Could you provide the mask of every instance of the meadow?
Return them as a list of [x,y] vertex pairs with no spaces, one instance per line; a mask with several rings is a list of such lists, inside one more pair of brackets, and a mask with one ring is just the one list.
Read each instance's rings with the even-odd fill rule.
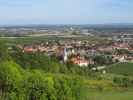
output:
[[88,94],[87,99],[90,100],[133,100],[133,92],[128,91],[124,92],[116,91],[104,91],[102,92],[98,91],[100,92],[96,91],[91,92],[93,91],[89,91]]
[[122,63],[119,63],[108,66],[110,68],[107,69],[109,73],[119,74],[126,75],[133,76],[133,62],[126,62]]

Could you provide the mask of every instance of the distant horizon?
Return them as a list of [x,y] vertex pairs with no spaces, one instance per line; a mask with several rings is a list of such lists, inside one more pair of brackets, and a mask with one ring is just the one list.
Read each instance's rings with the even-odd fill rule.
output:
[[64,25],[68,26],[66,25],[70,26],[68,25],[72,26],[70,25],[81,26],[79,25],[84,26],[84,25],[88,26],[86,25],[91,26],[97,26],[101,25],[102,26],[106,25],[109,26],[107,25],[111,26],[109,25],[114,26],[118,25],[121,26],[128,26],[133,25],[133,23],[103,23],[89,24],[38,24],[34,23],[36,24],[4,24],[6,25],[2,24],[4,25],[0,24],[0,27],[4,27],[8,26],[6,27],[10,26],[8,27],[13,26],[66,26]]

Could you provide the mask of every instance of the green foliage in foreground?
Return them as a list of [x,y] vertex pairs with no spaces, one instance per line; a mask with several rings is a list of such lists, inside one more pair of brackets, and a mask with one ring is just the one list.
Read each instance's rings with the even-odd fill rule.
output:
[[[90,79],[76,75],[76,74],[70,75],[55,73],[54,74],[50,73],[46,73],[42,70],[37,69],[31,70],[33,69],[23,69],[17,64],[14,61],[10,60],[8,61],[4,61],[0,62],[0,100],[101,100],[105,100],[109,97],[111,97],[110,100],[119,100],[119,98],[125,98],[129,100],[132,98],[133,98],[132,93],[133,92],[124,92],[114,91],[116,87],[114,87],[114,83],[109,80],[95,79],[90,78]],[[119,82],[119,78],[118,81],[116,78],[115,83]],[[124,86],[127,90],[128,88]],[[120,83],[121,85],[121,80]],[[126,82],[128,81],[123,81]],[[107,92],[104,91],[109,91]]]
[[85,89],[81,79],[77,77],[72,77],[64,75],[52,74],[47,74],[40,70],[25,70],[21,69],[21,67],[14,62],[12,61],[5,61],[0,63],[0,94],[1,98],[0,100],[85,100]]
[[[111,82],[107,80],[99,80],[89,79],[89,80],[82,77],[76,75],[72,76],[73,75],[57,74],[45,73],[44,71],[40,70],[25,70],[23,69],[17,64],[13,61],[9,60],[11,61],[6,61],[0,62],[0,100],[108,100],[132,100],[133,98],[133,92],[127,91],[126,92],[122,91],[121,92],[112,90],[108,91],[104,91],[103,88],[111,88],[111,85],[113,89],[113,87]],[[92,90],[89,88],[87,87],[95,87],[96,90]]]

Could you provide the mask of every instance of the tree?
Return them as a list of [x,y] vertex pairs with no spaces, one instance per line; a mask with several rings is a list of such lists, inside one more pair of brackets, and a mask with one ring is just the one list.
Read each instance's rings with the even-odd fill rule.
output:
[[93,58],[94,62],[98,65],[103,65],[112,64],[113,62],[112,57],[111,56],[99,55],[97,56],[96,56]]
[[0,61],[1,61],[5,60],[10,59],[8,52],[8,48],[4,42],[0,42]]
[[23,79],[23,77],[22,73],[23,73],[21,68],[16,63],[12,61],[4,61],[0,63],[0,83],[1,81],[0,86],[0,90],[2,94],[2,96],[7,95],[9,95],[11,98],[9,99],[14,100],[16,99],[11,99],[12,98],[14,97],[15,98],[15,96],[21,96],[22,92],[21,94],[21,88],[20,88],[22,84],[21,83]]

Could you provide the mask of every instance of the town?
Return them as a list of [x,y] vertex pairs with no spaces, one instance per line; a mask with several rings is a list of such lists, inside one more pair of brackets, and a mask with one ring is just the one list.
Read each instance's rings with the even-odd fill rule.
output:
[[[54,56],[55,57],[62,63],[70,62],[74,64],[78,65],[82,67],[86,67],[89,65],[96,65],[103,66],[115,63],[122,62],[133,62],[133,45],[130,43],[123,41],[106,40],[102,40],[106,42],[102,43],[90,43],[89,40],[68,39],[67,39],[62,39],[64,40],[51,40],[44,42],[29,44],[18,45],[16,46],[22,50],[22,52],[33,53],[35,53],[40,52],[52,57]],[[101,62],[97,60],[102,59],[101,60]],[[94,70],[95,70],[95,68],[91,68]],[[100,67],[103,68],[105,67]],[[102,60],[103,58],[103,62]],[[98,58],[99,56],[99,59]]]

